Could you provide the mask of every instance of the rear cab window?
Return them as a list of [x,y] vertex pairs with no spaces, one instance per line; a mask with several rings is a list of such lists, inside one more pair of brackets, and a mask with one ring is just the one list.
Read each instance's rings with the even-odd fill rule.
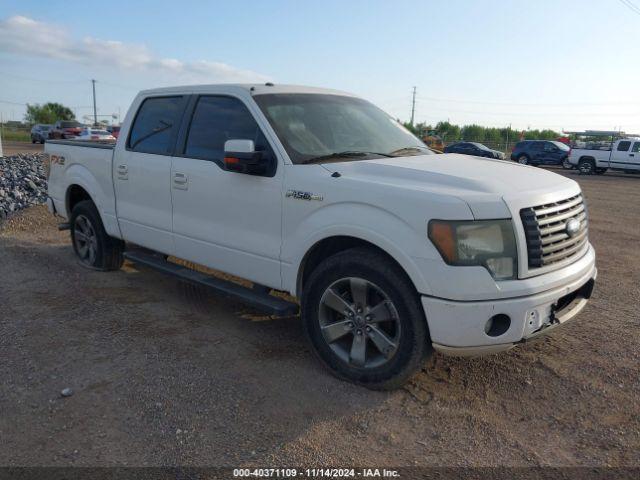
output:
[[150,97],[144,100],[137,113],[131,129],[127,143],[127,149],[137,152],[164,155],[171,155],[180,124],[186,100],[185,96],[180,96],[156,97]]
[[625,152],[628,151],[631,144],[631,142],[629,141],[620,141],[618,145],[616,150],[619,151]]

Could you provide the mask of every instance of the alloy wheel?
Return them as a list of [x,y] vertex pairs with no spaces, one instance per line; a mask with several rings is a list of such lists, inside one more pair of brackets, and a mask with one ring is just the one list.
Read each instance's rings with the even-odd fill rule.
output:
[[369,369],[379,367],[389,362],[396,354],[399,344],[401,332],[400,322],[397,310],[387,294],[376,285],[362,278],[348,277],[336,281],[327,288],[321,298],[319,308],[319,320],[321,333],[328,346],[343,362],[353,367]]
[[89,219],[84,215],[78,215],[75,220],[74,225],[74,244],[76,248],[76,251],[80,259],[84,264],[92,266],[95,264],[97,249],[98,249],[97,240],[97,236],[93,227]]

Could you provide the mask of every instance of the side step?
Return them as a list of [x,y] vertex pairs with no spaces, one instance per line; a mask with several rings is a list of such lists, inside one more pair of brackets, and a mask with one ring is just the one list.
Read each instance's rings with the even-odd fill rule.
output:
[[225,296],[237,299],[255,308],[271,315],[284,316],[295,315],[298,311],[299,305],[271,295],[267,291],[256,288],[252,289],[227,281],[166,261],[162,255],[139,250],[125,251],[123,256],[128,260],[174,276],[191,283],[208,287]]

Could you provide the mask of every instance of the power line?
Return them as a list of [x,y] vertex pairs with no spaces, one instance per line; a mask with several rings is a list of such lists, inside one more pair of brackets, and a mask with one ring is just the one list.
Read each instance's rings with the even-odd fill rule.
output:
[[637,14],[640,15],[640,8],[637,7],[632,1],[633,0],[619,0],[620,2],[632,11]]
[[524,103],[502,102],[493,102],[457,99],[449,99],[430,97],[418,96],[418,101],[425,100],[430,101],[452,103],[477,104],[482,105],[522,106],[556,106],[560,107],[571,106],[594,106],[617,105],[635,105],[640,104],[640,102],[592,102],[554,103],[542,104],[544,103]]

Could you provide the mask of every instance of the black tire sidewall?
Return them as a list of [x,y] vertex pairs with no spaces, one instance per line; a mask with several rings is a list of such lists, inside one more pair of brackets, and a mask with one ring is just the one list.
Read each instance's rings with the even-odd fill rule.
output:
[[[585,174],[589,175],[594,173],[595,169],[595,166],[593,161],[589,160],[583,160],[579,162],[579,166],[578,167],[581,174]],[[586,170],[585,170],[582,165],[588,165],[590,169]]]
[[[404,274],[397,269],[389,260],[380,255],[357,249],[353,249],[336,255],[328,259],[313,272],[306,284],[302,300],[302,316],[305,332],[316,354],[327,367],[338,377],[375,389],[386,389],[395,388],[403,383],[410,376],[432,351],[425,319],[417,293]],[[365,279],[376,285],[385,292],[393,303],[399,314],[401,330],[400,342],[397,352],[390,362],[373,369],[358,368],[346,364],[336,355],[325,341],[320,329],[319,310],[321,297],[329,286],[336,281],[346,277],[357,277]]]
[[[70,226],[71,238],[74,251],[80,262],[85,267],[101,270],[105,269],[105,258],[108,239],[99,214],[93,202],[89,201],[81,201],[73,208],[70,219]],[[92,266],[80,259],[75,242],[75,221],[79,215],[84,215],[89,221],[96,235],[97,241],[96,257]]]

